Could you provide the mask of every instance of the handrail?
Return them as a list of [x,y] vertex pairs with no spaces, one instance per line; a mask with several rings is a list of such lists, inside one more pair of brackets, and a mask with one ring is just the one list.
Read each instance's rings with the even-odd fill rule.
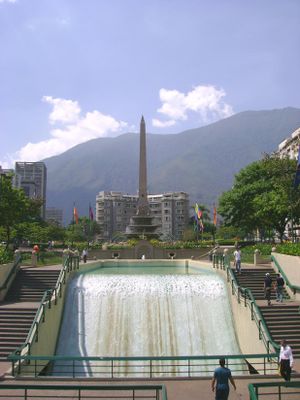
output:
[[[78,377],[85,373],[85,367],[87,365],[93,376],[105,377],[111,379],[127,376],[154,378],[162,375],[167,378],[182,376],[193,377],[212,373],[218,364],[219,359],[224,356],[227,360],[227,363],[233,372],[240,372],[242,375],[246,370],[248,373],[248,364],[244,361],[247,360],[258,371],[264,374],[268,371],[273,373],[277,372],[277,362],[270,363],[270,358],[276,357],[276,353],[272,354],[260,354],[216,355],[210,356],[206,355],[198,356],[176,356],[116,357],[108,357],[92,356],[88,357],[78,356],[16,356],[10,355],[9,359],[12,363],[12,372],[14,376],[15,363],[20,366],[21,361],[26,367],[21,376],[39,376],[40,366],[48,365],[54,367],[54,374],[55,378],[63,378],[67,376]],[[139,369],[135,370],[138,365]],[[18,372],[20,375],[20,367]]]
[[[269,353],[271,344],[276,353],[279,354],[280,346],[275,342],[273,340],[266,324],[254,297],[250,289],[239,285],[233,272],[230,265],[230,260],[228,255],[215,255],[213,262],[213,265],[221,265],[226,271],[227,276],[227,280],[231,282],[232,292],[233,295],[237,295],[238,301],[240,304],[240,296],[241,294],[244,300],[244,305],[249,307],[251,312],[251,319],[254,320],[259,330],[259,339],[262,339],[264,344],[267,348],[267,352]],[[217,262],[216,263],[215,257],[217,257]]]
[[[88,398],[82,394],[88,391],[132,391],[132,398],[135,399],[143,397],[145,396],[140,396],[135,392],[149,390],[155,393],[153,396],[147,396],[147,398],[152,398],[158,400],[167,400],[167,392],[165,384],[147,385],[140,385],[136,384],[124,385],[79,385],[41,384],[0,384],[0,397],[2,399],[1,390],[24,390],[24,399],[26,398],[37,397],[33,395],[29,396],[27,392],[28,390],[32,391],[36,390],[41,391],[48,390],[59,391],[59,398],[69,398],[69,396],[65,397],[65,395],[61,392],[73,390],[78,392],[77,399],[81,399]],[[49,397],[45,394],[43,394],[42,398],[54,398],[50,394]],[[106,397],[98,397],[98,393],[96,398],[108,398]],[[120,397],[114,396],[111,398],[120,398]],[[159,396],[159,391],[161,392],[161,396]],[[126,398],[130,396],[127,394]],[[72,393],[72,398],[74,396]]]
[[[300,389],[300,384],[300,382],[298,381],[288,382],[279,381],[275,382],[268,382],[252,383],[248,384],[248,389],[250,397],[249,400],[258,400],[260,397],[259,393],[259,389],[264,388],[264,389],[269,388],[277,388],[278,390],[278,400],[282,399],[284,394],[281,389],[298,388]],[[274,392],[270,393],[266,393],[265,391],[261,393],[261,396],[266,397],[272,396],[271,399],[274,400],[274,396],[275,394]],[[289,393],[291,392],[287,392],[285,393],[291,395],[300,393],[299,389],[299,392]]]
[[[269,351],[269,344],[271,344],[278,355],[280,350],[280,346],[275,342],[273,340],[264,319],[253,295],[251,289],[243,287],[239,285],[234,274],[226,257],[225,258],[225,267],[231,276],[235,283],[237,287],[241,289],[242,294],[244,294],[244,303],[250,308],[251,312],[251,316],[255,317],[255,313],[258,318],[255,322],[259,329],[259,334],[264,333],[262,338],[264,343],[267,348],[268,353]],[[263,326],[263,332],[262,330],[260,324],[264,325]],[[250,306],[249,304],[248,297],[250,301]]]
[[[56,361],[60,360],[67,361],[87,361],[85,360],[96,361],[100,360],[103,361],[150,361],[148,360],[157,361],[196,360],[217,360],[219,363],[219,359],[222,357],[228,360],[240,358],[240,359],[249,358],[265,358],[267,355],[269,358],[270,354],[263,354],[259,353],[255,354],[232,354],[224,355],[223,353],[216,355],[206,355],[184,356],[123,356],[119,357],[99,356],[59,356],[55,355],[51,356],[46,355],[44,356],[29,356],[25,355],[21,356],[10,354],[8,359],[17,361],[21,358],[25,360],[43,360]],[[276,355],[276,353],[272,353],[271,355]]]
[[77,268],[79,264],[79,257],[75,256],[69,256],[65,259],[54,289],[46,290],[40,302],[34,318],[26,339],[24,343],[11,353],[13,355],[22,355],[23,350],[27,347],[27,351],[30,355],[31,346],[34,340],[38,341],[38,337],[39,323],[44,322],[45,314],[45,307],[48,302],[48,308],[51,308],[51,301],[54,295],[54,304],[56,304],[58,295],[61,296],[61,287],[62,283],[65,283],[65,277],[66,271],[71,271],[73,266],[73,257],[76,261]]
[[195,256],[194,259],[195,260],[203,258],[207,256],[207,255],[214,254],[212,253],[220,247],[218,246],[216,246],[214,247],[207,252],[198,256]]
[[287,285],[293,292],[293,294],[296,294],[296,292],[300,292],[300,286],[295,285],[290,282],[287,276],[281,267],[279,263],[273,254],[271,255],[271,259],[275,264],[277,268],[280,272],[284,279]]
[[[120,361],[137,360],[147,361],[178,360],[202,360],[219,359],[222,355],[207,356],[155,357],[90,357],[56,356],[30,356],[30,348],[34,338],[38,339],[38,327],[44,314],[44,308],[48,301],[48,307],[52,306],[50,301],[54,299],[54,304],[56,304],[57,297],[60,295],[61,288],[62,283],[65,283],[66,273],[72,270],[74,262],[74,268],[79,266],[79,257],[68,257],[61,271],[54,290],[45,293],[44,296],[51,294],[51,297],[47,299],[43,297],[25,343],[14,352],[9,355],[8,358],[12,363],[12,371],[14,371],[15,363],[19,363],[19,368],[22,361],[26,361],[30,363],[31,360],[45,360],[50,361],[65,360],[90,361],[94,360],[101,361]],[[269,344],[271,343],[277,351],[276,344],[272,341],[266,342],[264,334],[261,329],[261,323],[256,321],[257,325],[258,323],[260,339],[262,332],[264,341],[267,348],[267,354],[231,355],[226,356],[227,359],[231,359],[260,358],[264,359],[264,369],[266,358],[269,362],[269,358],[277,357],[277,352],[271,353]],[[252,303],[257,307],[257,306],[250,290],[248,295]],[[260,321],[263,320],[259,311],[259,309],[256,309]],[[247,289],[241,287],[241,292],[247,294]],[[21,353],[27,346],[27,355]],[[233,274],[232,279],[238,287],[235,277]],[[232,273],[231,269],[227,266],[227,273]],[[245,294],[245,306],[246,304],[247,297]],[[263,328],[265,327],[264,320],[263,322]],[[223,267],[225,268],[223,261]]]
[[21,256],[19,253],[18,256],[13,260],[14,264],[10,271],[9,272],[4,282],[0,287],[0,291],[1,291],[7,288],[8,283],[10,280],[12,276],[16,271],[20,264],[21,260]]

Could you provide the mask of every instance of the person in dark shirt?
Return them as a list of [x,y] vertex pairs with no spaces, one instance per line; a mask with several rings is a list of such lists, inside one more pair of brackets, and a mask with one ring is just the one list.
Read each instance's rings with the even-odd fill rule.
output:
[[276,301],[279,302],[283,302],[283,291],[285,283],[283,277],[278,272],[276,280]]
[[215,390],[215,400],[227,400],[229,395],[229,380],[230,382],[236,391],[236,386],[233,377],[232,377],[230,369],[225,367],[225,358],[221,358],[219,361],[220,367],[219,367],[215,369],[213,378],[211,384],[213,393]]
[[267,300],[269,307],[271,304],[271,299],[272,283],[272,279],[269,273],[266,273],[264,280],[264,287],[265,297]]

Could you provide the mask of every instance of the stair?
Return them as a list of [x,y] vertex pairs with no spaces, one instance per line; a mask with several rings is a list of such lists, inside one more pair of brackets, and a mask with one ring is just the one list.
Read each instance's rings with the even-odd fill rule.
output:
[[[256,301],[257,300],[265,300],[264,293],[264,283],[265,273],[269,273],[273,281],[276,282],[276,277],[277,277],[276,273],[273,269],[269,268],[264,268],[262,269],[242,269],[242,273],[238,274],[234,271],[235,276],[240,286],[250,289]],[[271,296],[271,300],[276,300],[276,291],[272,289]],[[283,292],[284,299],[288,299],[290,298],[285,289]]]
[[299,305],[281,305],[281,304],[273,307],[263,306],[259,308],[265,321],[268,327],[271,334],[272,338],[275,342],[280,343],[281,339],[286,339],[288,343],[291,347],[295,357],[300,357],[300,322]]
[[[30,269],[20,269],[16,277],[5,298],[5,303],[0,304],[0,360],[5,360],[9,354],[24,343],[34,319],[38,306],[38,304],[41,300],[45,291],[54,288],[61,270],[56,270],[38,269],[34,270]],[[32,307],[27,305],[23,306],[22,302],[33,302]],[[15,303],[13,306],[11,303]]]
[[4,306],[0,306],[0,360],[6,359],[9,354],[24,343],[27,336],[30,328],[34,319],[37,308],[7,308]]
[[6,296],[5,301],[14,302],[40,302],[42,298],[45,291],[49,289],[53,289],[57,281],[59,274],[60,270],[48,270],[38,269],[34,270],[30,269],[21,269],[18,273],[11,287]]
[[[262,305],[259,308],[266,324],[273,340],[279,344],[282,339],[286,339],[292,349],[294,357],[300,358],[300,321],[299,304],[294,304],[292,305],[275,302],[276,296],[276,291],[272,289],[271,301],[272,299],[272,306]],[[268,272],[271,276],[273,281],[276,282],[276,274],[273,269],[269,268],[260,269],[242,269],[242,274],[236,274],[234,271],[238,284],[242,287],[247,287],[251,290],[255,300],[265,300],[263,287],[265,274]],[[284,289],[284,301],[290,299],[288,294]]]

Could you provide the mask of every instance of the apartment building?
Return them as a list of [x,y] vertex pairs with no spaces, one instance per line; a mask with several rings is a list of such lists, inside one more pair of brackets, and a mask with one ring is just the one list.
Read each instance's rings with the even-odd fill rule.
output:
[[[96,222],[100,225],[102,233],[101,235],[103,240],[111,240],[119,233],[125,233],[126,228],[129,224],[131,216],[136,214],[138,199],[138,195],[130,195],[112,191],[108,192],[102,191],[96,196]],[[166,239],[178,239],[182,238],[184,230],[188,223],[189,217],[189,198],[187,193],[183,192],[171,192],[167,193],[154,195],[148,195],[148,200],[151,212],[155,219],[155,223],[160,226],[159,230],[162,236]]]
[[293,132],[290,137],[281,142],[278,147],[278,153],[280,157],[286,157],[286,156],[292,159],[297,159],[298,155],[298,151],[300,143],[300,128],[299,128]]

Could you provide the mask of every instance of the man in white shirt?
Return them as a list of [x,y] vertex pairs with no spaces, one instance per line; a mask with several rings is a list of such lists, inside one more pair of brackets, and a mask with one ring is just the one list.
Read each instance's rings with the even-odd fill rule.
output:
[[241,251],[239,247],[234,251],[233,256],[234,254],[234,263],[236,271],[236,272],[240,274],[241,272]]
[[280,355],[279,354],[280,373],[283,378],[287,381],[290,381],[291,374],[291,370],[293,365],[293,356],[292,352],[291,347],[287,345],[287,343],[285,339],[284,338],[281,342]]

